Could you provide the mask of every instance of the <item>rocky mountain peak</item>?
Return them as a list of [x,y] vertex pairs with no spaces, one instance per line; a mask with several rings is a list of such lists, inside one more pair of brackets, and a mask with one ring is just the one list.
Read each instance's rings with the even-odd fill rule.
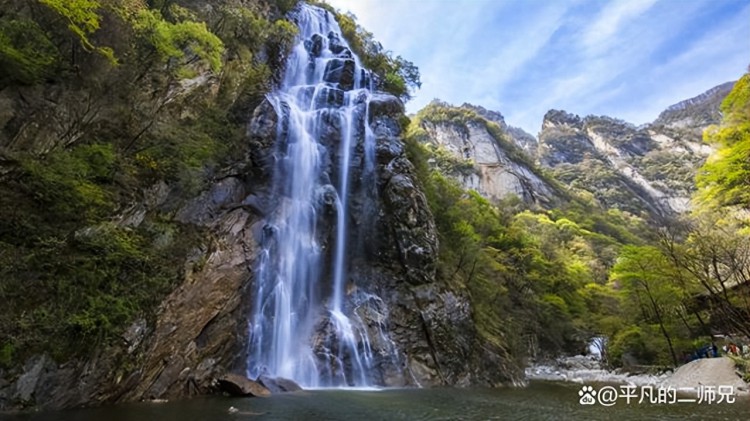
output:
[[508,136],[513,143],[520,148],[531,157],[535,157],[537,152],[538,143],[536,137],[519,127],[512,126],[507,124],[503,116],[499,111],[489,110],[481,106],[465,103],[460,106],[461,108],[473,111],[478,115],[489,121],[497,123],[500,127]]
[[542,129],[552,126],[565,126],[577,129],[582,129],[583,125],[582,119],[577,115],[561,110],[552,109],[547,112],[543,118]]
[[498,123],[504,130],[507,125],[505,121],[504,117],[499,111],[489,110],[481,106],[465,103],[460,106],[463,108],[471,110],[475,112],[482,117],[486,119]]
[[721,118],[720,104],[733,86],[731,82],[717,86],[696,97],[677,103],[661,113],[654,123],[638,127],[623,120],[607,116],[588,116],[584,118],[561,110],[551,110],[545,115],[539,139],[538,161],[541,165],[551,168],[553,174],[564,184],[593,193],[599,203],[606,207],[616,207],[630,212],[665,214],[689,210],[689,199],[693,191],[695,173],[711,150],[701,142],[701,133],[709,125],[718,124]]
[[715,124],[721,119],[720,105],[723,100],[733,88],[735,82],[727,82],[708,90],[701,94],[694,97],[677,103],[670,106],[664,111],[659,116],[652,125],[679,129],[684,128],[702,130],[702,128],[711,124]]
[[441,101],[434,101],[418,113],[415,122],[424,130],[425,140],[436,153],[431,160],[434,165],[456,180],[468,190],[473,190],[491,200],[500,200],[511,193],[530,204],[549,205],[557,202],[556,192],[551,184],[540,174],[530,158],[536,149],[536,139],[522,130],[506,125],[501,113],[488,110],[483,107],[467,104],[457,107]]

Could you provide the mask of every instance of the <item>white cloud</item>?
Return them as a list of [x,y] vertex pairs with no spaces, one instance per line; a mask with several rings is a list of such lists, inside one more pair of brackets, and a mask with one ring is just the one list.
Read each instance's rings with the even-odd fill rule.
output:
[[593,23],[587,27],[582,38],[583,44],[589,53],[596,54],[607,50],[613,41],[617,41],[616,35],[621,28],[632,20],[642,15],[650,9],[658,0],[619,0],[607,4]]
[[622,117],[639,124],[653,120],[666,107],[699,94],[719,84],[740,78],[750,62],[750,42],[736,42],[742,40],[750,40],[750,4],[728,20],[707,33],[689,48],[652,70],[652,76],[659,89],[652,89],[652,95],[644,99],[642,106],[621,110]]
[[502,4],[494,0],[475,0],[468,2],[432,0],[408,1],[384,0],[365,0],[348,2],[344,0],[330,0],[332,5],[343,10],[351,10],[358,18],[358,22],[373,34],[387,49],[415,63],[421,71],[422,88],[415,93],[415,97],[407,106],[410,112],[416,111],[435,98],[449,100],[466,92],[468,75],[481,61],[476,48],[482,44],[482,34],[486,27],[482,25],[495,13],[500,13],[506,2]]
[[[607,3],[597,0],[534,1],[526,0],[328,0],[334,7],[351,10],[385,47],[413,62],[421,69],[423,85],[406,109],[416,111],[435,97],[456,104],[470,102],[501,111],[509,123],[519,125],[534,134],[540,126],[542,117],[550,107],[581,114],[607,114],[637,123],[652,120],[665,106],[697,94],[719,83],[740,76],[750,58],[750,6],[741,2],[732,3],[709,0],[617,0]],[[706,30],[705,36],[688,44],[697,34]],[[727,9],[740,9],[744,10],[727,13]]]
[[488,86],[492,86],[498,93],[532,61],[549,42],[552,37],[562,24],[563,18],[567,9],[561,2],[555,3],[553,2],[535,12],[535,19],[521,26],[520,30],[509,39],[497,43],[494,56],[486,57],[486,62],[481,64],[472,76],[468,87],[470,92],[473,96],[486,95]]
[[[702,12],[702,5],[697,2],[685,2],[677,13],[669,7],[651,11],[648,15],[635,20],[637,10],[646,10],[646,5],[625,12],[613,6],[600,12],[594,25],[616,21],[617,29],[609,33],[608,37],[597,44],[597,54],[592,56],[591,44],[586,45],[585,38],[573,37],[572,48],[563,54],[574,55],[577,51],[579,60],[566,60],[567,71],[549,75],[549,79],[529,88],[529,97],[534,98],[523,111],[508,111],[508,120],[535,130],[540,127],[542,115],[551,108],[562,109],[583,115],[594,114],[606,114],[640,124],[654,119],[663,108],[656,109],[650,101],[649,95],[664,89],[668,83],[661,82],[655,77],[656,57],[671,36],[690,29],[691,21]],[[672,69],[676,73],[671,76],[674,80],[681,79],[680,70]],[[697,78],[692,72],[686,78]]]

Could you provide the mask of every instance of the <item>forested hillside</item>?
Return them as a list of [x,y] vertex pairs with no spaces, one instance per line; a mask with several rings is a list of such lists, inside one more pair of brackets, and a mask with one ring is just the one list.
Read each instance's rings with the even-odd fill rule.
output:
[[[582,124],[577,117],[550,111],[539,148],[558,149],[558,156],[546,151],[537,152],[544,166],[553,155],[574,163],[564,170],[553,163],[553,171],[539,169],[531,156],[518,149],[497,124],[467,107],[434,102],[413,117],[407,142],[428,194],[442,240],[440,275],[468,289],[477,303],[476,320],[486,334],[515,339],[515,355],[554,354],[580,351],[584,342],[597,335],[609,338],[608,355],[610,364],[678,365],[685,354],[713,341],[712,334],[747,335],[750,310],[747,294],[750,245],[743,199],[742,169],[749,154],[741,146],[748,136],[741,129],[747,118],[746,76],[738,82],[721,105],[723,122],[706,130],[706,140],[719,149],[697,173],[698,190],[691,213],[661,215],[659,199],[628,192],[626,180],[604,161],[586,133],[570,134],[566,139],[579,136],[590,149],[588,153],[571,151],[560,135],[550,135],[552,124],[569,131]],[[492,165],[494,173],[535,174],[535,182],[524,181],[517,189],[510,184],[489,194],[486,183],[503,180],[487,176],[476,159],[479,142],[487,142],[508,157]],[[684,191],[694,191],[696,172],[685,165],[673,171],[667,166],[653,167],[645,161],[638,164],[641,172],[655,171],[662,180],[673,180]],[[678,108],[683,121],[695,115],[718,115],[717,92],[729,92],[723,86]],[[662,155],[688,153],[677,144],[695,143],[695,134],[683,127],[670,144],[659,146]],[[639,139],[634,129],[613,119],[597,118],[610,131],[619,126],[632,136],[620,148],[635,150]],[[663,131],[667,117],[662,117],[653,130]],[[479,184],[472,184],[469,174],[479,173]],[[487,127],[490,136],[478,134],[476,127]],[[587,117],[585,124],[593,127],[596,119]],[[596,161],[602,169],[594,171],[589,164]],[[642,142],[650,141],[643,130]],[[547,198],[540,203],[534,196]]]

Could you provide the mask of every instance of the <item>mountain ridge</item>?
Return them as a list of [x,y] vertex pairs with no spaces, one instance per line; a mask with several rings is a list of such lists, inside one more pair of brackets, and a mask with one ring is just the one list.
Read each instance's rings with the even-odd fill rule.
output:
[[[711,152],[711,147],[703,143],[701,134],[706,127],[721,122],[720,104],[735,82],[726,82],[695,96],[672,105],[663,111],[653,122],[639,126],[615,117],[589,115],[584,117],[562,110],[551,109],[544,116],[538,136],[534,136],[519,128],[508,125],[502,113],[482,106],[466,103],[456,107],[436,99],[418,113],[420,124],[430,132],[427,140],[435,145],[453,144],[452,157],[465,163],[464,171],[472,167],[480,177],[473,177],[449,171],[465,188],[476,190],[485,197],[495,200],[506,194],[517,193],[524,201],[539,204],[550,203],[552,189],[544,188],[538,183],[529,183],[529,175],[541,171],[549,171],[552,177],[570,190],[589,192],[605,208],[613,207],[636,214],[661,216],[683,213],[690,209],[690,198],[695,188],[693,180],[694,174]],[[497,124],[505,137],[524,158],[513,163],[499,159],[493,163],[499,181],[503,173],[528,173],[522,188],[511,188],[509,184],[494,180],[491,174],[480,168],[490,162],[479,163],[474,152],[459,145],[474,145],[489,140],[474,127],[471,131],[466,125],[468,113],[474,121]],[[425,118],[426,114],[435,113],[435,107],[440,107],[444,117],[454,112],[455,120],[446,125],[436,124],[434,116]],[[496,139],[493,146],[502,150],[509,147]],[[459,133],[448,133],[463,125]],[[514,167],[519,164],[525,167],[524,172]],[[542,192],[535,192],[533,187],[541,188]],[[548,198],[539,202],[539,197]]]

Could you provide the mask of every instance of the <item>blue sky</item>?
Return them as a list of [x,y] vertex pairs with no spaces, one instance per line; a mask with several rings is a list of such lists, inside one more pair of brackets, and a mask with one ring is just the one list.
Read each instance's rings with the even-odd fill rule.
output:
[[336,8],[354,13],[360,24],[373,33],[386,49],[413,62],[420,68],[423,85],[406,109],[414,113],[436,97],[457,105],[468,102],[501,112],[509,124],[520,126],[536,136],[540,128],[543,115],[551,108],[561,109],[581,115],[609,115],[637,124],[651,122],[667,106],[699,94],[715,85],[740,78],[750,64],[750,0],[349,0],[326,0]]

